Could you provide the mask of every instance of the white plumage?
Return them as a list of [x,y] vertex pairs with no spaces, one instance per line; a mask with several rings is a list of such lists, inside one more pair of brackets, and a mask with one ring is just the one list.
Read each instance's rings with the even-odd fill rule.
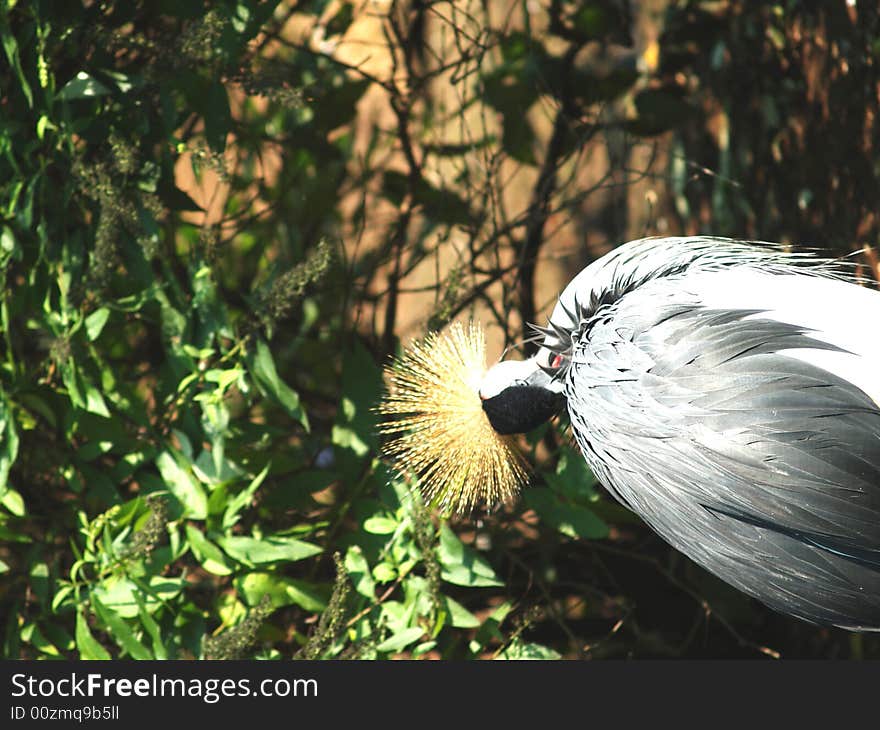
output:
[[540,349],[535,356],[514,367],[503,363],[487,375],[492,396],[483,403],[491,422],[505,434],[549,416],[553,402],[547,394],[561,392],[576,439],[590,467],[610,493],[641,516],[661,537],[719,577],[776,609],[810,621],[858,630],[880,629],[880,342],[871,329],[880,319],[880,292],[854,283],[852,269],[808,253],[788,253],[777,245],[708,237],[643,239],[620,247],[585,268],[563,291],[546,328],[538,328]]
[[875,331],[880,319],[880,294],[874,289],[844,281],[820,277],[796,275],[774,275],[746,268],[725,271],[693,277],[688,280],[686,287],[708,307],[722,309],[737,309],[747,300],[749,308],[762,310],[746,318],[767,318],[797,326],[809,331],[811,337],[836,346],[842,351],[796,349],[780,352],[823,368],[847,380],[860,388],[880,405],[880,339]]

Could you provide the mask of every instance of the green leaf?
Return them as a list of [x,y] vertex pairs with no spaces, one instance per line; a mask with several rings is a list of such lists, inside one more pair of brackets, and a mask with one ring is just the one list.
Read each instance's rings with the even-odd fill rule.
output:
[[357,102],[371,85],[370,80],[360,79],[346,81],[340,85],[334,84],[319,90],[316,86],[313,90],[319,96],[310,105],[314,112],[316,122],[322,130],[331,131],[340,126],[351,122],[355,115]]
[[267,464],[240,493],[228,500],[223,516],[222,524],[223,528],[227,529],[235,525],[239,519],[239,513],[250,504],[257,490],[265,479],[269,472],[271,464]]
[[417,627],[409,627],[399,631],[378,645],[376,649],[381,652],[396,653],[401,651],[425,635],[424,629]]
[[261,338],[256,343],[256,351],[250,356],[248,364],[259,386],[270,396],[284,408],[291,417],[301,423],[307,431],[309,426],[305,411],[301,408],[299,395],[283,382],[279,376],[269,347]]
[[0,37],[10,66],[14,69],[19,81],[20,86],[29,108],[33,108],[33,96],[31,88],[22,68],[17,41],[8,24],[5,10],[0,17]]
[[156,464],[167,488],[184,508],[183,516],[195,519],[204,519],[207,515],[207,498],[203,488],[192,472],[189,466],[182,457],[175,452],[168,450],[162,452],[156,459]]
[[230,110],[228,94],[225,85],[219,80],[215,80],[209,87],[207,95],[207,102],[205,112],[205,135],[209,145],[214,150],[220,152],[224,151],[226,146],[226,138],[232,126],[232,118]]
[[477,587],[499,586],[503,585],[489,563],[473,549],[463,544],[447,525],[443,523],[440,529],[440,540],[438,555],[442,567],[441,576],[444,580],[457,585]]
[[503,115],[503,128],[502,145],[505,152],[518,161],[531,165],[536,163],[534,152],[536,141],[534,131],[527,118],[527,112],[541,94],[551,92],[559,77],[559,61],[548,54],[541,44],[533,38],[522,32],[514,32],[501,39],[503,63],[482,76],[485,101]]
[[99,81],[84,71],[80,71],[62,88],[58,94],[58,98],[65,101],[102,96],[110,93],[110,89]]
[[88,316],[85,320],[85,325],[87,336],[90,341],[95,341],[100,335],[110,315],[110,309],[106,307],[101,307]]
[[204,212],[203,208],[189,195],[175,186],[171,185],[163,178],[160,181],[160,192],[167,207],[173,210],[181,212]]
[[610,0],[581,0],[577,5],[577,9],[571,19],[572,30],[580,42],[600,41],[616,43],[624,45],[631,45],[632,41],[630,35],[630,20],[627,13],[621,9],[621,4]]
[[92,596],[91,602],[98,616],[107,627],[114,640],[134,659],[145,660],[154,658],[151,652],[138,641],[128,624],[110,608],[104,606],[96,597]]
[[534,151],[536,144],[536,136],[530,122],[524,115],[512,115],[505,116],[502,139],[502,145],[506,153],[514,159],[527,165],[535,165],[537,162]]
[[55,413],[43,397],[37,395],[32,393],[19,393],[17,397],[18,404],[44,418],[53,428],[57,427],[57,419]]
[[398,573],[393,565],[387,562],[380,562],[372,569],[372,576],[377,583],[387,583],[397,579]]
[[30,588],[40,604],[46,605],[48,599],[50,586],[48,565],[44,562],[38,562],[32,565],[30,572]]
[[685,100],[683,91],[674,86],[665,88],[651,88],[640,91],[635,97],[634,102],[638,115],[636,119],[626,123],[625,128],[632,133],[645,136],[657,135],[682,124],[693,116],[697,111]]
[[523,498],[526,505],[534,510],[543,521],[563,534],[575,538],[600,539],[607,537],[608,533],[608,526],[588,508],[579,504],[562,502],[555,493],[544,487],[533,487],[523,492]]
[[326,606],[329,591],[327,587],[300,580],[265,572],[252,572],[241,578],[237,578],[235,582],[237,590],[243,595],[247,604],[251,606],[257,606],[265,595],[269,596],[273,608],[296,604],[308,611],[318,612],[323,611]]
[[[33,542],[33,538],[27,535],[23,535],[19,532],[13,531],[2,525],[0,525],[0,541],[12,543],[19,543],[21,544]],[[0,502],[5,508],[6,504]]]
[[580,502],[589,502],[596,501],[599,495],[595,489],[597,481],[579,452],[571,448],[564,448],[560,457],[556,474],[547,473],[543,476],[548,485],[556,492],[570,499]]
[[639,77],[636,62],[629,60],[619,62],[609,69],[576,69],[573,74],[574,78],[572,93],[582,105],[587,105],[612,101],[630,90]]
[[144,84],[144,80],[142,76],[133,74],[129,75],[109,69],[101,69],[100,74],[108,83],[112,83],[120,93],[125,94],[133,89],[142,87]]
[[135,593],[134,596],[138,606],[138,617],[151,639],[153,649],[153,653],[156,659],[163,660],[168,659],[168,654],[166,650],[162,639],[160,627],[150,614],[144,601],[140,594]]
[[54,658],[64,659],[64,657],[55,645],[45,636],[36,623],[30,623],[21,628],[20,636],[23,642],[29,643],[39,651]]
[[428,652],[436,647],[438,642],[434,640],[421,643],[412,650],[412,657],[417,658]]
[[[413,192],[415,201],[421,208],[427,220],[432,223],[437,222],[452,225],[457,224],[464,225],[473,222],[473,215],[469,204],[457,194],[449,189],[437,188],[431,185],[427,180],[419,179],[415,185]],[[409,179],[403,174],[394,170],[383,173],[383,190],[387,198],[397,205],[401,204],[406,193],[409,188]]]
[[477,654],[488,646],[491,642],[496,641],[504,643],[506,639],[500,630],[500,626],[513,609],[512,603],[504,602],[495,609],[483,622],[477,631],[474,638],[469,644],[469,648],[472,654]]
[[364,521],[363,528],[366,532],[377,535],[392,534],[398,527],[399,523],[395,520],[386,517],[378,516],[372,516]]
[[344,34],[351,24],[354,16],[354,4],[351,2],[344,2],[340,7],[336,14],[332,16],[326,24],[325,37]]
[[557,660],[561,658],[560,654],[551,648],[535,643],[527,643],[518,638],[513,641],[499,654],[497,658],[503,660]]
[[4,496],[8,487],[8,478],[10,470],[18,457],[19,439],[15,420],[5,393],[0,392],[0,499]]
[[367,561],[360,547],[355,545],[349,548],[346,553],[345,560],[345,567],[349,577],[356,591],[363,596],[371,600],[375,598],[375,584]]
[[0,498],[0,504],[4,507],[12,514],[17,517],[21,517],[25,516],[26,512],[25,504],[23,498],[19,492],[7,487]]
[[0,267],[4,267],[8,263],[9,259],[15,257],[20,259],[20,251],[17,244],[15,235],[9,226],[3,225],[0,229]]
[[[370,446],[361,438],[361,434],[355,429],[346,427],[341,425],[334,425],[331,432],[331,442],[342,449],[347,450],[359,457],[365,457],[370,451]],[[351,402],[344,399],[342,404],[345,411],[344,405]]]
[[453,599],[447,596],[442,596],[441,600],[449,616],[451,625],[457,628],[475,628],[481,625],[480,620],[463,606]]
[[52,645],[63,651],[70,652],[74,651],[76,646],[74,638],[65,627],[58,624],[46,622],[40,625],[47,639],[52,642]]
[[77,648],[79,651],[79,658],[83,660],[110,660],[111,657],[109,653],[93,636],[88,626],[87,620],[82,611],[78,611],[76,620],[75,637]]
[[335,449],[336,466],[342,473],[343,479],[357,479],[361,471],[364,458],[378,448],[376,413],[372,410],[378,402],[382,392],[382,373],[370,354],[360,342],[356,341],[353,347],[343,353],[342,394],[332,434],[333,443],[340,448]]
[[86,398],[85,409],[88,411],[109,419],[110,414],[105,401],[101,393],[90,383],[84,382]]
[[222,392],[227,390],[230,386],[241,381],[243,370],[237,367],[226,369],[212,369],[205,372],[204,377],[207,382],[213,382],[217,384],[217,390]]
[[156,298],[160,303],[161,330],[164,338],[168,343],[175,354],[179,354],[183,349],[181,342],[187,329],[187,320],[185,316],[169,302],[167,297],[162,290],[156,292]]
[[67,390],[67,394],[72,404],[78,408],[86,409],[86,403],[82,395],[79,380],[78,372],[72,360],[66,360],[58,366],[62,376],[62,380]]
[[322,612],[325,609],[327,604],[328,592],[325,587],[314,584],[307,581],[292,579],[287,579],[286,593],[290,600],[292,602],[308,611]]
[[184,582],[182,578],[169,578],[159,575],[153,575],[147,581],[135,580],[115,575],[109,577],[97,585],[92,592],[104,606],[111,608],[123,618],[135,618],[139,612],[139,602],[135,596],[140,596],[148,611],[153,612],[164,602],[171,600],[181,592]]
[[216,575],[230,575],[232,571],[219,547],[206,538],[199,529],[187,523],[185,530],[188,541],[196,557],[205,570]]
[[217,542],[229,556],[243,563],[253,565],[276,562],[293,562],[317,555],[323,552],[322,548],[313,544],[288,537],[270,536],[260,539],[244,536],[233,536],[229,537],[218,538]]

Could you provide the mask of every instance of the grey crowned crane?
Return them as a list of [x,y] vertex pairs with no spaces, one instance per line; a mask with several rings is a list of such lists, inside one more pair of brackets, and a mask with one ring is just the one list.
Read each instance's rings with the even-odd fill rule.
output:
[[[546,327],[537,328],[538,352],[527,360],[499,362],[479,379],[463,378],[479,392],[468,418],[485,415],[497,442],[494,450],[470,436],[461,439],[453,432],[464,416],[437,409],[408,418],[409,439],[395,440],[391,451],[420,472],[434,495],[446,493],[454,503],[473,496],[464,483],[485,480],[487,458],[507,463],[512,474],[492,475],[495,481],[523,482],[522,469],[508,435],[527,432],[565,408],[575,438],[591,470],[613,496],[640,517],[668,543],[723,580],[774,609],[814,623],[856,630],[880,630],[880,338],[872,331],[880,320],[880,292],[859,285],[832,261],[804,253],[787,253],[777,245],[708,237],[645,238],[619,247],[583,269],[562,292]],[[439,368],[440,378],[451,393],[454,368]],[[480,453],[482,468],[466,467],[470,451]],[[507,496],[504,490],[487,486],[480,497]],[[412,398],[395,413],[418,410]],[[418,442],[422,461],[412,456]],[[428,420],[433,430],[419,430]],[[429,448],[445,437],[443,447]]]

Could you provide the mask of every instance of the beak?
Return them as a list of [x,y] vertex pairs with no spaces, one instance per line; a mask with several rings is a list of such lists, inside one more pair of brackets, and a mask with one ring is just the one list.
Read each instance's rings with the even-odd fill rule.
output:
[[552,418],[564,404],[564,383],[539,365],[536,357],[523,361],[506,361],[499,363],[489,370],[480,388],[483,409],[495,431],[502,435],[528,432]]

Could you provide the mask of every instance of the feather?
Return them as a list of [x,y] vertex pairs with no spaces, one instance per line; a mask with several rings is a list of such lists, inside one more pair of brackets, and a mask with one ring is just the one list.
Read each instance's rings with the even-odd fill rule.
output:
[[798,326],[809,332],[813,339],[834,346],[811,349],[798,348],[788,354],[830,371],[855,384],[871,396],[875,403],[880,403],[880,379],[877,374],[880,363],[880,338],[869,336],[864,323],[880,321],[880,296],[875,290],[850,284],[839,280],[790,274],[773,276],[757,271],[732,269],[719,275],[697,276],[688,281],[688,288],[708,307],[730,310],[736,308],[744,293],[748,293],[749,306],[760,310],[749,318],[761,317]]
[[853,629],[880,629],[880,390],[875,382],[880,371],[880,343],[865,335],[859,321],[880,319],[880,295],[841,278],[829,261],[781,252],[778,248],[708,238],[641,241],[622,247],[589,267],[568,286],[551,318],[552,340],[547,346],[559,348],[568,339],[565,391],[573,432],[589,465],[614,496],[639,515],[668,542],[719,577],[774,608],[806,620]]

